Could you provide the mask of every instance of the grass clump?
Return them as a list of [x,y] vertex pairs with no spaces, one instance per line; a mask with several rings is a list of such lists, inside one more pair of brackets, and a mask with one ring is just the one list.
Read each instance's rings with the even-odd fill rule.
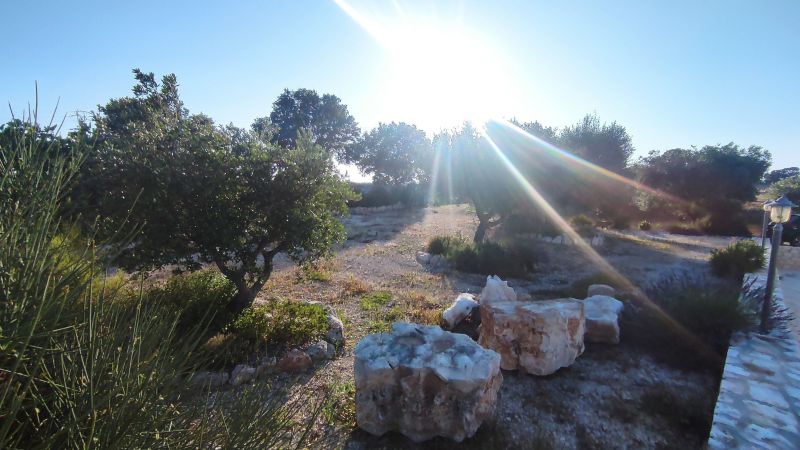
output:
[[525,278],[535,269],[536,257],[536,250],[531,244],[523,240],[499,242],[472,243],[461,237],[445,236],[437,236],[430,241],[428,247],[429,253],[443,255],[453,266],[457,270],[464,272],[520,278]]
[[593,220],[584,214],[580,214],[571,218],[570,223],[574,231],[578,234],[583,237],[592,237],[596,235],[595,224]]
[[366,282],[357,278],[352,274],[343,282],[343,294],[347,296],[352,296],[361,295],[370,292],[372,289],[370,285]]
[[362,309],[366,311],[373,311],[378,309],[386,305],[390,301],[392,297],[390,292],[386,291],[374,291],[365,294],[361,296],[359,303]]
[[322,418],[328,423],[336,426],[352,428],[356,426],[355,393],[355,386],[354,381],[350,380],[346,382],[337,381],[330,384],[327,389],[328,395],[322,407],[321,414]]
[[645,220],[642,220],[639,224],[639,229],[643,231],[648,231],[652,229],[652,225],[649,221]]
[[741,240],[731,243],[727,248],[712,251],[710,260],[711,270],[715,275],[723,277],[729,277],[739,282],[741,282],[745,273],[753,272],[764,267],[765,263],[764,249],[759,246],[756,242],[748,240]]

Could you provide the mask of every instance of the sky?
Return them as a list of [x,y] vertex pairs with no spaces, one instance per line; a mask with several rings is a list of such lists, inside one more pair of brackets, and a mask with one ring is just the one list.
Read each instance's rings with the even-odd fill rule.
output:
[[[800,1],[544,1],[524,0],[376,1],[354,0],[230,1],[47,2],[3,0],[0,33],[5,53],[0,68],[0,97],[19,115],[35,98],[35,82],[38,86],[40,110],[48,115],[59,101],[58,116],[91,111],[113,98],[129,95],[134,82],[131,70],[177,75],[182,98],[191,112],[208,114],[218,122],[246,126],[256,118],[269,115],[272,103],[283,89],[309,88],[339,96],[365,131],[381,122],[402,121],[416,124],[430,134],[468,120],[501,117],[561,127],[577,122],[586,113],[596,113],[601,120],[625,125],[640,157],[650,151],[731,142],[765,147],[773,154],[773,169],[800,164]],[[6,107],[1,110],[0,121],[5,122],[12,116]]]

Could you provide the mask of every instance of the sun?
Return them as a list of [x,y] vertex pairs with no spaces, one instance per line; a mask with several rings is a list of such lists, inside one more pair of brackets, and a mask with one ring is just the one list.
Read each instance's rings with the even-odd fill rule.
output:
[[381,110],[392,113],[392,119],[409,121],[427,130],[457,127],[467,120],[481,124],[490,118],[500,117],[512,110],[508,63],[502,57],[502,50],[491,45],[491,41],[477,30],[467,28],[457,17],[451,20],[408,14],[400,14],[381,20],[365,15],[343,0],[335,0],[340,7],[379,42],[386,51],[388,66],[379,90],[380,94],[375,100],[383,103]]

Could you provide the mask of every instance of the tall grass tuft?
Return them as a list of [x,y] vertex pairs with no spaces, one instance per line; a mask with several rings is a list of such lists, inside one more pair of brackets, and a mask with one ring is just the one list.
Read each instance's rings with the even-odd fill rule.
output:
[[72,180],[76,175],[88,147],[77,141],[67,154],[54,151],[52,141],[43,137],[34,114],[24,120],[24,131],[11,133],[11,140],[0,146],[0,354],[0,448],[197,448],[206,447],[249,448],[293,447],[302,445],[308,426],[298,425],[298,407],[270,389],[246,389],[213,396],[186,383],[199,363],[196,355],[206,323],[202,321],[177,334],[181,311],[139,298],[118,301],[117,290],[106,283],[99,260],[108,260],[108,249],[100,259],[97,250],[117,247],[93,242],[91,237],[63,239],[71,227],[60,220],[59,213]]

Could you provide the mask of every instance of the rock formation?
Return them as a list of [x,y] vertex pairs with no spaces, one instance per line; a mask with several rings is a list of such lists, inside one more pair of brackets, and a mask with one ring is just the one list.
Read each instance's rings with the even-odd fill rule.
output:
[[472,294],[464,293],[460,293],[451,306],[443,312],[442,316],[451,329],[470,315],[473,309],[478,307],[478,303]]
[[488,276],[484,287],[480,296],[480,304],[486,304],[494,302],[515,301],[518,299],[516,294],[513,288],[509,287],[507,281],[504,281],[496,276]]
[[622,302],[612,297],[603,295],[594,295],[584,300],[584,308],[586,320],[586,328],[585,341],[591,342],[615,344],[619,343],[620,338],[619,315],[624,306]]

